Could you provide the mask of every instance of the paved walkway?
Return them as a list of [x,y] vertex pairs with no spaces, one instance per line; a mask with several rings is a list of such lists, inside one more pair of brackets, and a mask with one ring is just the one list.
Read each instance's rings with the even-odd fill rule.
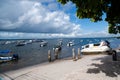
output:
[[105,55],[86,55],[88,56],[83,56],[83,58],[76,61],[74,61],[70,59],[55,61],[50,63],[46,63],[29,67],[28,67],[21,69],[13,71],[7,72],[0,74],[0,76],[2,79],[3,80],[120,80],[120,61],[112,61],[112,60],[111,56]]

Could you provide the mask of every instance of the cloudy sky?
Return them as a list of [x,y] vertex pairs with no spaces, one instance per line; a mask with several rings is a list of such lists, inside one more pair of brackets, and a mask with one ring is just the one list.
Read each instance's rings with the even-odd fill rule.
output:
[[[66,37],[101,37],[114,36],[107,33],[107,26],[108,26],[107,22],[103,21],[95,23],[89,21],[91,20],[87,19],[78,19],[76,16],[76,9],[74,5],[70,2],[69,2],[65,5],[64,6],[57,2],[57,0],[0,0],[0,37],[1,39],[26,38],[47,38]],[[104,19],[104,16],[103,17]]]

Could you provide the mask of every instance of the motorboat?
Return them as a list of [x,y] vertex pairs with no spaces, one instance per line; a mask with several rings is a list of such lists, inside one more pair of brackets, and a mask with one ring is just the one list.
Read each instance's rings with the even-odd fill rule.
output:
[[17,46],[23,46],[27,43],[23,42],[20,42],[15,45]]
[[62,40],[59,40],[58,43],[58,45],[62,46],[63,43]]
[[71,41],[67,43],[67,46],[71,47],[69,46],[74,46],[74,42],[72,41]]
[[62,47],[62,43],[63,45],[62,40],[61,38],[60,40],[58,40],[57,44],[54,45],[53,50],[54,51],[61,51]]
[[32,44],[33,41],[32,40],[28,40],[24,42],[27,44]]
[[87,44],[83,46],[82,47],[81,52],[84,53],[101,53],[105,52],[110,53],[112,50],[112,48],[110,48],[110,43],[107,41],[102,41],[99,43]]
[[61,51],[61,49],[62,49],[60,45],[57,45],[53,47],[53,51]]
[[24,40],[20,40],[22,41],[17,41],[16,46],[23,46],[27,44]]
[[48,42],[43,40],[43,41],[40,42],[40,47],[42,47],[47,46]]
[[18,60],[19,58],[18,54],[12,54],[11,56],[11,51],[9,50],[0,50],[0,63],[5,62],[11,61],[14,60]]
[[55,51],[61,51],[61,49],[62,49],[60,45],[56,45],[53,47],[53,51],[57,50]]

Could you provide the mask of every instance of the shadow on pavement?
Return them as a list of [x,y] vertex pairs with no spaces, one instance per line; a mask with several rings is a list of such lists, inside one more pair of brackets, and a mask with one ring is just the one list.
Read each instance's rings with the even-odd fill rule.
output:
[[[95,63],[93,63],[89,66],[93,66],[96,68],[89,68],[87,72],[88,73],[93,73],[97,74],[101,72],[105,73],[107,75],[105,76],[113,77],[117,77],[117,75],[120,75],[120,60],[116,61],[112,61],[112,57],[112,56],[110,55],[100,58],[93,59],[94,62],[95,60],[97,60],[95,61],[100,60],[101,64]],[[120,58],[120,57],[119,56],[119,58]]]

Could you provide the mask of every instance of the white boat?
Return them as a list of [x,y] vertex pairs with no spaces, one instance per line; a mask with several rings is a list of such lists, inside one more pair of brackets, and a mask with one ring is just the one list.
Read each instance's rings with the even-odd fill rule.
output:
[[27,44],[32,44],[33,41],[32,40],[28,40],[24,42]]
[[56,51],[61,51],[62,48],[61,45],[56,45],[53,47],[53,51],[58,50]]
[[40,47],[42,47],[47,46],[48,42],[43,40],[43,41],[40,42]]
[[74,42],[72,41],[71,41],[67,43],[67,46],[71,47],[69,46],[74,46]]
[[59,39],[57,43],[57,44],[54,45],[53,50],[54,51],[61,51],[62,47],[62,43],[63,45],[62,40],[63,39]]
[[10,44],[11,42],[12,41],[7,41],[3,44]]
[[112,48],[110,48],[110,43],[107,41],[102,41],[102,42],[95,44],[97,43],[93,44],[89,44],[82,46],[81,52],[84,53],[98,53],[101,52],[99,53],[105,52],[110,53],[112,50]]
[[63,42],[62,44],[62,40],[59,40],[58,45],[62,46]]

